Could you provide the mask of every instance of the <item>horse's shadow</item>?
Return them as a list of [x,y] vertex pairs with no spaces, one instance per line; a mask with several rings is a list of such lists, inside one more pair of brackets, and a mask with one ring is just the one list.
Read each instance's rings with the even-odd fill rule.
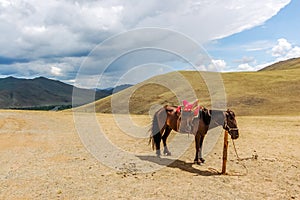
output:
[[193,167],[194,163],[190,162],[185,162],[181,160],[166,158],[167,157],[148,156],[137,156],[138,158],[142,160],[151,162],[164,166],[172,168],[177,168],[182,170],[188,172],[192,173],[196,175],[207,176],[211,176],[220,175],[220,173],[216,170],[201,170]]

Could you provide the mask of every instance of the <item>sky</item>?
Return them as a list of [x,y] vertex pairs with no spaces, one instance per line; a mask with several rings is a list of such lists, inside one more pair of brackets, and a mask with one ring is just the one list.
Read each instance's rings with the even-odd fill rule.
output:
[[97,87],[104,88],[126,83],[135,84],[152,76],[176,70],[201,70],[225,72],[230,71],[255,71],[275,62],[300,56],[300,11],[300,0],[267,0],[263,1],[249,0],[209,0],[188,0],[184,1],[176,0],[169,1],[153,0],[146,1],[134,0],[123,1],[119,0],[62,0],[58,1],[16,0],[0,0],[0,78],[11,76],[22,78],[32,78],[42,76],[82,87]]

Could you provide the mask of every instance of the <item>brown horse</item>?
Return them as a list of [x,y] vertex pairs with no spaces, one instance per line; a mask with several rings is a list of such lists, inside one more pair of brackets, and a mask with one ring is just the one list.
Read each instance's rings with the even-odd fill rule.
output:
[[209,110],[205,108],[198,106],[195,113],[195,109],[186,110],[179,106],[178,107],[166,105],[157,111],[154,115],[152,123],[151,134],[149,144],[152,140],[152,149],[155,147],[157,156],[161,156],[160,145],[162,139],[164,147],[163,154],[166,155],[171,155],[171,153],[168,149],[166,141],[171,131],[172,130],[183,133],[191,133],[195,135],[195,143],[196,153],[194,162],[198,164],[206,162],[205,161],[202,156],[202,146],[204,138],[208,130],[216,127],[222,125],[224,129],[228,131],[232,139],[237,139],[239,136],[239,132],[238,130],[234,112],[228,109],[227,111],[213,110]]

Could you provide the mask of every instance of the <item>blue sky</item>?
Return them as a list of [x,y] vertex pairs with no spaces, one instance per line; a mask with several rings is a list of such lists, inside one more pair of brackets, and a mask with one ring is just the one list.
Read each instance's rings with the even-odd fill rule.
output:
[[[159,0],[142,1],[134,0],[123,1],[119,0],[104,1],[84,0],[39,1],[35,0],[0,0],[0,77],[12,76],[24,78],[31,78],[42,76],[63,81],[71,84],[75,83],[79,72],[83,81],[77,86],[86,87],[95,87],[95,82],[99,82],[100,87],[111,87],[120,82],[122,78],[127,77],[125,83],[137,83],[152,76],[175,70],[195,69],[211,71],[255,71],[275,62],[295,57],[300,57],[300,26],[298,20],[300,16],[300,0],[267,0],[263,1],[249,0],[240,1],[232,0],[225,1],[221,0],[205,1],[206,0],[168,1],[163,3]],[[193,68],[182,59],[181,55],[198,60]],[[203,56],[205,51],[211,59],[209,64],[205,60],[207,55]],[[156,51],[149,51],[149,47],[156,47]],[[127,51],[126,56],[117,54]],[[199,50],[193,42],[199,44]],[[113,56],[119,59],[112,60]]]
[[[211,41],[205,45],[206,49],[213,58],[213,59],[225,61],[226,65],[224,71],[251,70],[249,71],[257,70],[272,63],[294,57],[300,57],[300,50],[298,49],[300,45],[300,25],[297,20],[300,19],[300,11],[299,13],[300,4],[300,0],[294,0],[282,9],[274,16],[261,25],[252,28],[229,36],[218,40]],[[278,47],[277,55],[274,54],[274,47]],[[245,68],[239,68],[239,65],[244,65]],[[290,47],[284,48],[287,45],[292,45]]]

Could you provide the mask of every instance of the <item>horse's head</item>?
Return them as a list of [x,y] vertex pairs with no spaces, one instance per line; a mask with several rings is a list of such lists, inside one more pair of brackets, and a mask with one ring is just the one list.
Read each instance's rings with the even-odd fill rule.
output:
[[230,134],[232,139],[237,139],[239,136],[239,129],[237,127],[237,123],[235,117],[235,113],[232,111],[228,109],[225,113],[225,118],[223,128],[228,131],[229,135]]

